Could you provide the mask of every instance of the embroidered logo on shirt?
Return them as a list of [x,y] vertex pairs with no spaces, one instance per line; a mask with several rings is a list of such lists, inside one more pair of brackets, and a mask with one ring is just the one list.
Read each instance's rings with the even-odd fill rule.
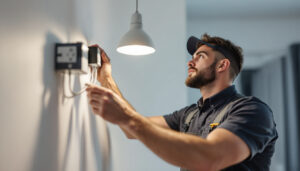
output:
[[213,123],[211,124],[210,125],[211,130],[212,129],[219,125],[219,123]]

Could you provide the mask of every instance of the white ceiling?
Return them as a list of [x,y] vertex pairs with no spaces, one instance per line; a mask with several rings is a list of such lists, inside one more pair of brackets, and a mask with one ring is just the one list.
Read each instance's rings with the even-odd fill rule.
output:
[[261,16],[274,17],[283,16],[281,17],[288,16],[286,17],[295,16],[300,16],[300,0],[187,0],[187,14],[188,18],[195,18],[193,17],[202,18],[206,18],[235,17],[256,17]]

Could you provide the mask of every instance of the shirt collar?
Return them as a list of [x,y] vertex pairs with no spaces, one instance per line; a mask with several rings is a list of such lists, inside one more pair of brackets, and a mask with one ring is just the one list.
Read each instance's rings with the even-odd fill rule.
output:
[[208,98],[203,102],[203,97],[200,98],[197,103],[200,108],[201,106],[201,109],[204,105],[208,105],[213,107],[218,106],[221,104],[225,103],[226,100],[231,97],[238,93],[237,92],[235,88],[235,85],[231,85],[218,93]]

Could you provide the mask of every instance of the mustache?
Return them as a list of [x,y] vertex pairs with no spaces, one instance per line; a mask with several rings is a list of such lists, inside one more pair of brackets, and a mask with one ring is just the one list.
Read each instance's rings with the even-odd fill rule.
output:
[[197,71],[197,69],[193,67],[188,67],[188,71],[190,69],[196,70],[194,71]]

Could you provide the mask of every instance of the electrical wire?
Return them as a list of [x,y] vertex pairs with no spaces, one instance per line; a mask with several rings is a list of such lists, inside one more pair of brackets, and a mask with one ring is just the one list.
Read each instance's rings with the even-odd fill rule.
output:
[[96,84],[97,80],[97,70],[98,66],[96,65],[90,65],[91,67],[91,72],[90,83],[95,84]]
[[[76,92],[73,91],[71,85],[71,70],[68,70],[68,78],[69,76],[68,84],[69,92],[73,95],[66,95],[65,90],[64,92],[64,97],[68,98],[72,98],[81,94],[86,90],[87,86],[84,86],[80,91]],[[64,74],[64,76],[65,78],[67,74]],[[64,88],[65,89],[65,85]]]
[[[68,79],[68,83],[69,93],[70,91],[71,95],[66,95],[65,90],[64,92],[64,97],[67,98],[72,98],[81,94],[86,90],[87,86],[84,86],[80,91],[76,92],[72,90],[71,81],[72,83],[71,78],[71,70],[68,70],[68,74],[69,75],[65,74],[64,75],[64,81],[66,76],[67,75],[69,77]],[[96,84],[97,82],[97,72],[98,66],[96,65],[91,65],[90,64],[91,68],[90,83],[92,84]],[[65,85],[64,88],[65,89]]]

